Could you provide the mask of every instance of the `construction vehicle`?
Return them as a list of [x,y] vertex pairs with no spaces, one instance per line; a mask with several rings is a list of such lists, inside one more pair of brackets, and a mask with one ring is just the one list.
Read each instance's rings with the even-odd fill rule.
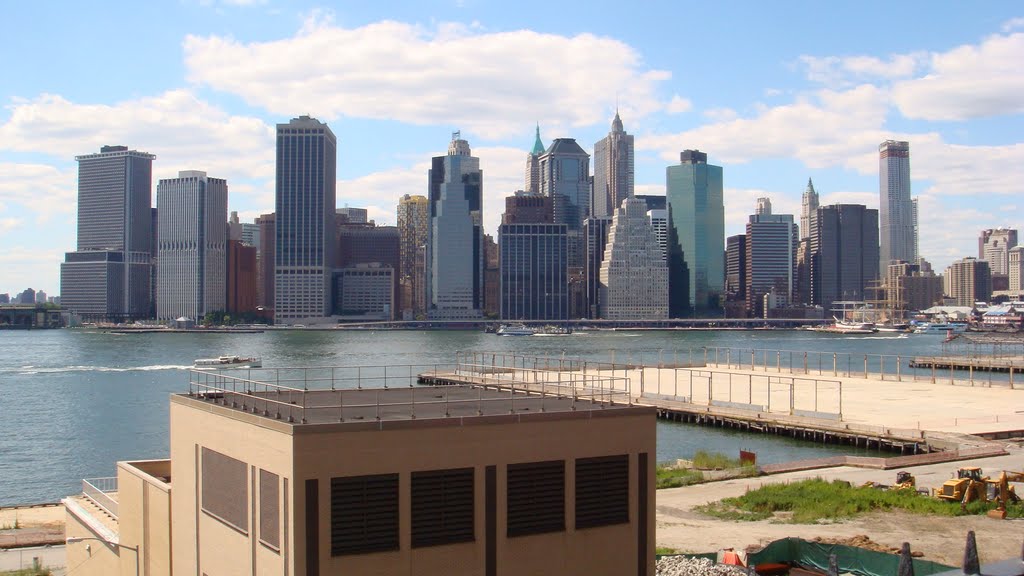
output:
[[916,478],[910,473],[906,471],[898,471],[896,477],[896,482],[892,487],[893,490],[906,489],[916,490]]
[[994,486],[994,500],[998,503],[997,508],[988,512],[988,516],[999,519],[1004,519],[1006,516],[1006,508],[1008,504],[1020,502],[1021,498],[1017,495],[1014,487],[1010,485],[1010,482],[1024,482],[1024,473],[1020,472],[1011,472],[1003,471],[997,480],[991,480],[988,482]]
[[992,481],[987,477],[983,477],[981,469],[977,467],[964,467],[957,470],[956,478],[948,480],[938,489],[934,491],[934,496],[943,500],[958,502],[963,506],[974,501],[987,501],[988,484]]

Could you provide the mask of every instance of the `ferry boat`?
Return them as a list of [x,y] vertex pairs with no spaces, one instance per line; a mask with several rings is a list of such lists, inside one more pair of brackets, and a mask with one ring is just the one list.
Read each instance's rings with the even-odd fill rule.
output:
[[939,322],[918,324],[914,330],[914,334],[950,334],[948,333],[959,334],[965,332],[967,328],[966,324],[959,323]]
[[547,325],[539,329],[535,330],[533,335],[538,336],[553,336],[572,335],[572,329],[567,326]]
[[875,324],[867,322],[854,322],[842,321],[834,317],[835,322],[834,324],[823,326],[816,326],[811,330],[818,332],[841,334],[871,334],[876,332]]
[[201,359],[194,360],[194,368],[205,369],[228,368],[260,368],[262,365],[260,357],[245,357],[234,355],[228,355],[215,358]]
[[528,336],[533,335],[538,332],[536,329],[528,327],[522,324],[513,324],[511,325],[504,325],[500,326],[496,333],[498,336]]

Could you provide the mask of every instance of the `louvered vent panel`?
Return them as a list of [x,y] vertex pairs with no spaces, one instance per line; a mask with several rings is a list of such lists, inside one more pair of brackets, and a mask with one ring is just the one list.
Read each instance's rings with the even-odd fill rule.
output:
[[511,537],[561,531],[565,530],[565,466],[564,461],[554,461],[509,465],[507,472],[507,535]]
[[207,448],[203,447],[201,458],[202,467],[201,478],[202,496],[201,501],[203,510],[234,526],[244,532],[248,532],[248,497],[247,464],[243,462]]
[[276,548],[280,548],[280,537],[279,476],[270,472],[261,469],[259,477],[260,499],[260,511],[259,515],[260,527],[259,537],[264,542]]
[[411,481],[412,515],[412,548],[474,541],[474,470],[470,468],[456,469],[412,473]]
[[331,540],[333,556],[359,554],[399,549],[398,474],[335,478],[331,479]]
[[575,465],[575,528],[580,529],[618,524],[629,523],[629,460],[628,455],[577,459]]

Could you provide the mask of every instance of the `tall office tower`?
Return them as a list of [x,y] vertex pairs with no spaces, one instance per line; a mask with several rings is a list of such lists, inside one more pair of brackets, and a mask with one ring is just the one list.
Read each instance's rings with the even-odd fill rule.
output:
[[415,273],[417,250],[426,244],[430,218],[429,201],[425,196],[405,194],[400,200],[397,209],[397,222],[400,238],[400,261],[398,274],[403,296],[399,306],[402,311],[408,310],[414,316],[422,313],[424,309],[423,295],[424,289]]
[[656,241],[654,230],[647,216],[646,202],[626,196],[613,216],[600,273],[601,302],[603,303],[602,318],[621,320],[656,320],[668,318],[668,270]]
[[607,243],[608,230],[611,224],[612,217],[592,217],[585,219],[583,232],[585,259],[584,266],[585,290],[585,308],[584,317],[595,319],[602,317],[603,307],[600,298],[600,272]]
[[428,177],[431,207],[431,222],[428,230],[427,259],[429,271],[428,290],[428,314],[430,318],[454,320],[479,318],[483,309],[484,289],[484,260],[482,218],[482,189],[483,175],[478,158],[472,156],[468,141],[461,139],[460,131],[452,134],[447,155],[433,158]]
[[228,240],[236,240],[247,246],[255,247],[258,250],[260,246],[260,231],[257,223],[249,223],[241,222],[236,211],[231,211],[227,222]]
[[[500,318],[512,320],[567,320],[569,316],[569,296],[567,254],[567,226],[563,223],[554,223],[551,199],[539,196],[517,195],[507,198],[506,205],[523,210],[504,214],[503,223],[499,226]],[[538,202],[528,202],[535,198]]]
[[589,216],[590,179],[589,172],[589,156],[572,138],[560,138],[554,140],[546,152],[540,156],[541,194],[553,198],[554,223],[566,224],[569,236],[569,267],[583,268],[583,247],[581,241],[582,221]]
[[916,260],[914,232],[913,203],[911,197],[911,186],[909,152],[909,142],[888,140],[879,145],[880,165],[880,208],[879,212],[880,262],[879,270],[884,274],[890,262],[900,260],[909,262]]
[[670,317],[679,318],[694,315],[715,314],[720,307],[720,298],[724,291],[724,267],[723,248],[725,243],[724,230],[723,175],[722,167],[707,164],[707,154],[696,150],[685,150],[680,154],[681,162],[666,169],[667,197],[669,212],[668,250],[670,283]]
[[180,171],[177,178],[160,180],[157,189],[158,219],[158,268],[157,318],[161,320],[174,320],[182,316],[198,322],[208,313],[225,311],[228,226],[228,189],[226,180],[208,177],[205,171]]
[[755,215],[772,215],[772,207],[771,203],[770,198],[767,197],[757,198],[756,204]]
[[102,146],[100,153],[76,156],[79,165],[78,184],[78,218],[77,251],[66,253],[66,260],[61,266],[61,292],[63,305],[86,321],[129,321],[149,317],[151,313],[152,251],[152,163],[155,155],[131,150],[124,146]]
[[898,262],[889,265],[885,282],[886,292],[886,307],[897,317],[899,311],[914,311],[927,309],[940,301],[943,295],[943,282],[942,277],[936,275],[929,269],[923,271],[919,264],[902,262]]
[[811,283],[811,242],[809,237],[803,237],[800,241],[797,247],[796,274],[796,289],[793,297],[795,304],[803,306],[810,305],[813,299]]
[[647,210],[667,210],[667,198],[663,195],[635,195],[635,197],[644,201],[647,207]]
[[594,216],[609,216],[619,208],[623,199],[634,196],[634,137],[624,131],[622,122],[617,110],[609,134],[594,144],[593,193],[590,214]]
[[1017,246],[1018,242],[1018,230],[1009,228],[984,229],[979,237],[979,259],[989,261],[991,274],[1008,274],[1008,260],[1009,250]]
[[273,310],[275,299],[274,287],[275,279],[276,214],[272,213],[262,215],[256,219],[256,223],[259,228],[260,246],[258,253],[258,271],[257,304],[265,309]]
[[275,281],[274,296],[275,324],[290,324],[330,316],[332,309],[332,271],[335,261],[336,137],[328,125],[308,116],[301,116],[277,127],[275,258]]
[[668,217],[668,213],[667,209],[654,209],[647,211],[647,215],[655,232],[655,238],[663,261],[667,262]]
[[336,209],[336,216],[337,216],[346,223],[353,224],[365,224],[369,222],[367,208],[362,208],[344,207]]
[[541,194],[541,188],[540,156],[545,153],[545,148],[540,137],[539,130],[539,124],[536,129],[535,141],[533,147],[527,156],[526,162],[525,185],[525,191],[530,194]]
[[955,300],[957,306],[964,306],[973,307],[976,302],[986,302],[990,299],[992,291],[991,272],[988,261],[980,260],[970,257],[966,257],[951,264],[945,274],[945,280],[947,287],[947,295]]
[[725,312],[727,317],[738,318],[746,316],[746,276],[747,258],[746,243],[747,237],[744,233],[739,235],[729,236],[726,240],[725,265]]
[[257,310],[258,265],[258,249],[239,240],[228,239],[227,243],[226,292],[225,311],[233,315],[252,313]]
[[485,233],[484,238],[485,272],[484,291],[484,315],[491,318],[500,317],[500,278],[499,255],[499,247],[493,236]]
[[815,191],[811,178],[809,178],[806,188],[802,196],[802,206],[800,224],[800,235],[801,239],[809,237],[811,228],[811,221],[819,206],[819,194]]
[[1024,291],[1024,246],[1018,246],[1011,248],[1008,252],[1008,290],[1018,292]]
[[811,224],[810,249],[810,271],[811,303],[818,305],[828,311],[835,301],[865,300],[867,292],[879,279],[878,262],[878,211],[861,205],[837,204],[818,208]]
[[913,258],[912,262],[917,262],[920,257],[919,244],[919,197],[914,197],[911,202],[912,208],[913,247]]
[[[380,268],[389,268],[396,272],[401,266],[401,240],[399,228],[392,226],[376,226],[372,224],[346,224],[337,226],[338,239],[336,269],[346,269],[365,264],[376,264]],[[392,295],[389,300],[392,304],[397,301],[400,293],[397,273],[393,272],[386,276],[393,282]],[[378,281],[383,274],[382,270],[376,270],[375,281]],[[397,312],[393,304],[389,309],[389,315]],[[336,301],[336,312],[341,312]],[[339,293],[336,286],[335,294]]]
[[770,202],[761,203],[767,198],[758,199],[757,213],[750,216],[746,228],[746,311],[749,317],[767,317],[767,312],[764,308],[765,293],[773,293],[787,305],[791,303],[796,289],[796,260],[799,241],[799,231],[792,215],[772,214]]
[[502,216],[502,224],[529,223],[553,223],[553,203],[551,198],[537,194],[531,194],[524,191],[516,191],[513,195],[505,198],[505,211]]
[[156,314],[157,287],[158,285],[157,268],[158,230],[158,209],[154,206],[151,210],[151,223],[150,258],[151,262],[150,271],[150,309],[149,316],[155,318]]

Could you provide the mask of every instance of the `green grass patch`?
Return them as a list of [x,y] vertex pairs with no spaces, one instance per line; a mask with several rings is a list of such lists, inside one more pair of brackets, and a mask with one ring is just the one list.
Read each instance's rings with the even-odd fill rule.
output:
[[0,571],[0,576],[51,576],[52,572],[48,569],[41,569],[27,568],[13,571]]
[[704,476],[701,471],[692,469],[682,469],[659,466],[656,470],[656,489],[670,488],[693,485],[704,482]]
[[739,468],[743,466],[754,466],[751,464],[743,464],[739,459],[731,458],[721,453],[713,452],[697,451],[692,460],[694,468],[706,470],[721,470]]
[[[982,514],[996,507],[993,503],[973,502],[963,511],[959,504],[944,501],[909,490],[884,490],[862,487],[853,487],[842,481],[827,482],[821,479],[813,479],[787,484],[770,484],[748,492],[742,496],[723,500],[698,507],[699,512],[726,520],[752,521],[768,519],[779,515],[792,523],[806,524],[849,519],[872,511],[903,510],[911,513],[950,516],[973,515]],[[1024,517],[1021,505],[1008,507],[1007,518]]]
[[678,550],[670,547],[656,546],[656,555],[665,555],[678,554],[679,552]]

